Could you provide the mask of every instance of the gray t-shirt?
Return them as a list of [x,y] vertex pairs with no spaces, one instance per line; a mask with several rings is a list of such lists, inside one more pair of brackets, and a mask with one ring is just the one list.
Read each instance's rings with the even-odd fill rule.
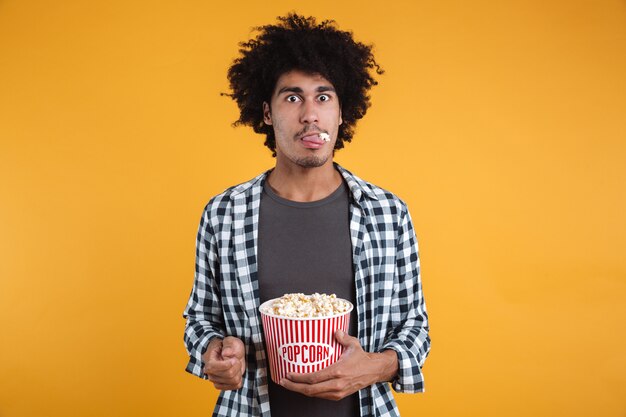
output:
[[[258,274],[260,299],[261,303],[288,293],[333,293],[356,304],[356,295],[349,224],[349,189],[344,181],[329,197],[313,202],[294,202],[280,197],[274,192],[266,180],[260,204],[258,246]],[[305,417],[359,417],[358,392],[337,402],[302,395],[275,384],[269,379],[270,406],[272,417],[294,416]],[[358,333],[356,309],[352,311],[348,334],[354,336]]]

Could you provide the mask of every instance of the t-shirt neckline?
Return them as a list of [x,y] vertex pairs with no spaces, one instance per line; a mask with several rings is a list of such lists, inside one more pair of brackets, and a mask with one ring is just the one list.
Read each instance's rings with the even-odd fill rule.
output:
[[308,202],[299,202],[286,199],[278,195],[271,187],[266,180],[263,188],[265,193],[276,202],[280,204],[298,208],[306,208],[319,207],[328,204],[347,193],[345,180],[342,179],[341,184],[329,195],[319,200]]

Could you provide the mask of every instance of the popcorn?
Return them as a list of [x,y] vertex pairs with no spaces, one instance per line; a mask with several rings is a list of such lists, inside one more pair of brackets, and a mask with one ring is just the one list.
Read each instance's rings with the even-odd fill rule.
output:
[[330,141],[330,137],[328,133],[321,133],[319,134],[320,140],[321,138],[324,142],[328,142]]
[[286,294],[279,298],[273,300],[273,302],[264,304],[261,311],[266,314],[270,314],[283,317],[302,318],[329,317],[348,312],[352,307],[350,303],[344,300],[337,298],[335,294],[330,295],[315,293],[311,295],[306,295],[302,293]]
[[338,342],[335,335],[338,330],[348,333],[350,316],[353,305],[348,301],[337,298],[335,294],[330,295],[316,293],[309,295],[298,293],[284,294],[284,296],[266,301],[259,307],[261,317],[271,379],[278,385],[290,372],[304,373],[317,372],[335,363],[340,357],[344,351],[344,346]]

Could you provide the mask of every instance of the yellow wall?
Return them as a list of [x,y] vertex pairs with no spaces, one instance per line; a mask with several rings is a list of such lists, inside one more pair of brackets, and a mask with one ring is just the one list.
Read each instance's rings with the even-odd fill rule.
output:
[[[425,294],[431,319],[432,353],[425,366],[426,394],[397,396],[403,416],[625,416],[626,410],[626,347],[623,327],[626,317],[626,3],[622,1],[507,1],[465,0],[372,2],[323,0],[295,9],[299,12],[337,20],[342,28],[353,30],[359,40],[375,43],[377,57],[387,71],[372,94],[374,106],[359,126],[355,140],[336,159],[362,177],[395,192],[409,204],[420,241]],[[0,1],[0,417],[208,416],[217,396],[210,384],[185,373],[182,314],[193,280],[195,236],[202,208],[211,196],[272,166],[273,160],[249,129],[229,127],[236,117],[236,105],[218,94],[226,89],[225,71],[252,28],[294,8],[294,2],[228,2],[218,7],[207,1],[164,2],[142,1]]]

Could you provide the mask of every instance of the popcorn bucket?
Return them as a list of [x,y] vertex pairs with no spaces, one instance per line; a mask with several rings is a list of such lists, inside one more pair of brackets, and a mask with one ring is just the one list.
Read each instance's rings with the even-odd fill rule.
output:
[[260,309],[268,357],[268,361],[272,380],[277,384],[290,372],[299,373],[309,373],[318,371],[327,367],[337,361],[343,352],[343,346],[336,341],[334,335],[337,330],[348,332],[350,313],[353,308],[352,304],[347,312],[325,317],[312,317],[300,318],[280,316],[264,312],[264,307],[275,300],[269,300],[261,305]]

